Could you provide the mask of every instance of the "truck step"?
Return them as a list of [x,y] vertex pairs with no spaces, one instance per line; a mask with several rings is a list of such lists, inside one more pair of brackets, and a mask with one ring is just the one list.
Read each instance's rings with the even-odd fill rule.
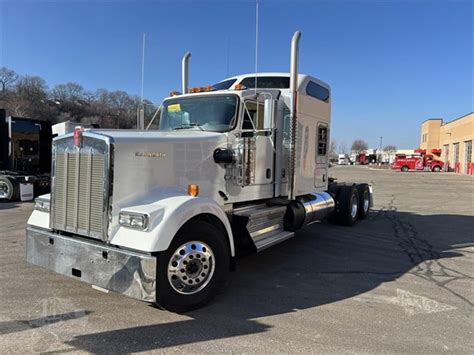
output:
[[263,250],[281,242],[294,236],[294,232],[284,231],[280,229],[278,229],[262,234],[255,238],[253,238],[256,249],[257,247],[257,253]]
[[249,218],[246,227],[249,234],[253,241],[258,252],[289,238],[293,236],[293,232],[284,231],[284,217],[287,207],[281,205],[273,206],[269,206],[262,204],[264,205],[249,206],[234,210],[234,215],[240,216]]
[[238,210],[234,210],[235,215],[247,217],[249,220],[246,226],[249,233],[252,238],[262,234],[262,231],[281,229],[283,229],[283,218],[286,211],[286,206],[273,206],[269,207],[264,205],[260,205],[253,208],[246,208]]

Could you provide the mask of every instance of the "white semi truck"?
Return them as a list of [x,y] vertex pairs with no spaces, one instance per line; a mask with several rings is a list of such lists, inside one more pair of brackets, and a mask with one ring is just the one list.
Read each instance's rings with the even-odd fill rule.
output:
[[38,197],[27,227],[27,259],[29,263],[84,281],[102,289],[118,292],[137,299],[155,303],[169,310],[181,312],[197,308],[209,302],[223,284],[237,257],[249,251],[260,251],[294,236],[296,230],[325,218],[344,225],[351,225],[367,216],[373,198],[369,184],[339,184],[328,177],[328,146],[330,125],[331,93],[328,85],[310,76],[298,74],[298,47],[300,32],[295,32],[291,47],[291,72],[243,75],[227,79],[209,87],[188,89],[188,54],[183,59],[183,94],[174,93],[165,99],[159,111],[159,130],[83,130],[77,127],[74,133],[54,138],[51,194]]

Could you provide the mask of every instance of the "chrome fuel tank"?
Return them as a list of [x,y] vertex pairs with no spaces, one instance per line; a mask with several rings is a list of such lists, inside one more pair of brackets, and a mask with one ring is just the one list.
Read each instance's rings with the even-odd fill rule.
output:
[[323,219],[327,217],[334,211],[335,207],[335,202],[333,198],[329,193],[325,192],[315,192],[296,198],[303,206],[305,210],[305,214],[304,225],[307,225]]

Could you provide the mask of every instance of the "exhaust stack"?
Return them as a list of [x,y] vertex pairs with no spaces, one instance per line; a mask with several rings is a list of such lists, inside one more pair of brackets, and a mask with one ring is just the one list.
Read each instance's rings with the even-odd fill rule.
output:
[[191,56],[191,52],[186,52],[183,57],[182,60],[182,93],[186,95],[189,91],[188,87],[189,83],[189,60]]
[[295,176],[296,168],[296,142],[297,114],[296,110],[297,96],[298,74],[299,46],[299,41],[302,33],[298,31],[293,34],[291,45],[291,53],[290,76],[291,107],[290,110],[291,119],[290,128],[290,167],[288,189],[288,200],[295,200],[296,196]]

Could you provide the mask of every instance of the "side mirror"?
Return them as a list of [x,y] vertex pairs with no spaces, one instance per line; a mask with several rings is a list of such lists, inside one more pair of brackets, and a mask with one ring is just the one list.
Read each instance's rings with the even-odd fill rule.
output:
[[267,129],[266,130],[275,128],[275,119],[273,119],[277,116],[275,114],[276,108],[276,100],[270,99],[265,99],[264,104],[264,116],[263,129]]

